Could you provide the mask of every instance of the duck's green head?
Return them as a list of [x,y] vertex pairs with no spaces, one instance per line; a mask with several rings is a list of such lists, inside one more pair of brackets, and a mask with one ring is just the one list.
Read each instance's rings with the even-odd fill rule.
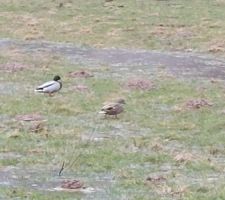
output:
[[56,81],[60,80],[61,79],[60,76],[56,75],[56,77],[55,75],[53,80]]

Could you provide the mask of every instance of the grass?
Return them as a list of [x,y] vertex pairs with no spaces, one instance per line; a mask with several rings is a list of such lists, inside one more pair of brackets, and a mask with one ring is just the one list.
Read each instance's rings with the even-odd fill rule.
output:
[[[224,84],[219,81],[199,80],[191,81],[178,79],[164,73],[157,73],[150,77],[155,87],[149,91],[128,89],[124,84],[133,77],[124,73],[123,79],[111,72],[110,66],[102,66],[94,68],[72,64],[59,55],[49,52],[24,52],[19,49],[9,49],[0,52],[0,94],[0,169],[1,181],[0,198],[5,199],[139,199],[206,199],[225,199],[224,184],[224,125]],[[73,43],[97,47],[115,47],[166,50],[190,50],[217,53],[224,56],[224,5],[225,1],[196,0],[166,1],[116,1],[107,2],[102,0],[90,1],[36,1],[32,0],[29,4],[23,0],[1,1],[0,36],[23,40],[42,40]],[[103,119],[97,114],[103,102],[116,97],[126,98],[125,112],[120,115],[118,120],[112,119]],[[47,190],[60,185],[64,179],[76,179],[84,181],[87,186],[93,187],[96,191],[92,194],[56,192]],[[33,93],[35,86],[52,78],[56,72],[63,77],[63,89],[53,97]],[[31,128],[36,122],[24,122],[16,120],[16,116],[31,113],[38,113],[44,117],[43,127],[39,133],[32,132]],[[85,68],[95,75],[90,78],[72,78],[68,76],[69,72]],[[197,109],[187,107],[187,102],[196,99],[203,99],[214,104]],[[22,70],[10,69],[10,63],[18,63],[23,66]],[[73,88],[78,85],[85,85],[89,90],[79,91]],[[57,175],[63,162],[65,162],[65,167],[61,178]],[[143,71],[142,79],[150,80]]]
[[[225,197],[222,189],[223,181],[221,177],[224,166],[224,149],[223,145],[224,137],[223,123],[224,95],[224,87],[222,82],[199,81],[191,82],[176,79],[170,76],[156,74],[152,80],[156,87],[148,91],[128,89],[122,85],[131,78],[124,76],[124,80],[109,76],[110,70],[95,69],[89,68],[89,72],[106,75],[107,79],[103,76],[87,78],[71,78],[67,76],[69,72],[82,69],[81,66],[69,64],[63,59],[55,60],[53,55],[40,61],[39,57],[24,55],[23,63],[30,67],[18,72],[9,72],[3,71],[1,78],[1,84],[8,85],[9,90],[1,89],[5,92],[0,96],[2,119],[0,142],[0,151],[2,155],[0,162],[0,166],[4,169],[11,166],[17,167],[14,172],[19,180],[23,177],[29,176],[30,180],[25,182],[25,186],[21,184],[14,184],[14,190],[7,187],[1,188],[1,195],[11,200],[15,197],[37,199],[70,199],[72,194],[62,193],[44,192],[32,189],[32,185],[35,180],[41,188],[51,188],[55,185],[60,185],[61,179],[82,179],[86,184],[102,191],[96,191],[92,196],[80,194],[74,194],[77,199],[119,199],[123,198],[138,199],[149,199],[149,194],[155,199],[176,199],[215,198],[214,189],[218,190],[219,196]],[[119,120],[111,119],[102,119],[97,113],[103,102],[110,98],[123,96],[127,102],[124,113],[119,116]],[[63,75],[63,89],[53,97],[49,97],[39,94],[34,94],[33,89],[37,85],[44,81],[51,79],[53,70]],[[17,114],[40,113],[46,121],[43,125],[43,129],[37,134],[30,131],[31,122],[22,122],[15,120]],[[208,106],[197,109],[187,108],[186,101],[200,98],[212,102],[214,106]],[[89,87],[88,91],[81,92],[71,89],[78,84],[83,84]],[[150,176],[163,176],[166,181],[145,181]],[[56,176],[64,160],[66,164],[62,178]],[[10,54],[7,52],[2,54],[2,62],[11,62]],[[216,184],[214,185],[210,178],[215,176]],[[22,62],[19,58],[14,58],[13,62]],[[23,168],[27,169],[27,175],[23,175]],[[7,153],[12,153],[11,157],[7,158]],[[16,152],[20,157],[13,156]],[[36,174],[28,171],[32,169]]]
[[37,1],[33,0],[29,5],[24,0],[14,1],[1,1],[1,16],[0,27],[2,31],[0,36],[28,40],[46,40],[64,42],[70,42],[78,44],[84,44],[99,47],[112,47],[137,48],[171,50],[178,50],[182,51],[187,50],[199,51],[224,54],[225,29],[223,21],[225,16],[223,7],[225,3],[223,0],[214,1],[206,0],[189,0],[191,1],[182,0],[178,2],[174,1],[159,1],[155,0],[147,1],[131,1],[127,0],[123,1],[115,1],[107,2],[103,0],[91,1],[92,0],[84,1],[79,0],[75,2],[65,0],[59,1]]

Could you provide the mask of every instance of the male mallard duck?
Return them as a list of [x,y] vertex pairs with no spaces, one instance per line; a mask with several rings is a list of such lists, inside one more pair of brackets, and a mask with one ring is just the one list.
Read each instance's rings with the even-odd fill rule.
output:
[[99,113],[104,114],[106,115],[104,116],[110,115],[114,115],[117,119],[117,115],[124,111],[123,106],[125,104],[125,100],[123,99],[119,99],[114,102],[110,102],[104,103],[104,105]]
[[45,83],[39,86],[34,90],[37,92],[50,94],[48,95],[50,96],[54,93],[58,91],[62,88],[62,84],[60,80],[61,79],[60,76],[56,75],[52,81],[45,82]]

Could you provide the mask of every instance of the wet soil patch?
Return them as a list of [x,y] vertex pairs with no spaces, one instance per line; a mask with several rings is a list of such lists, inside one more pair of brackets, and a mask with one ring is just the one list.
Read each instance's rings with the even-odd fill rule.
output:
[[141,50],[115,49],[117,48],[107,49],[100,49],[63,43],[39,42],[30,42],[18,41],[6,39],[2,39],[0,42],[0,50],[4,50],[4,48],[15,48],[20,49],[25,53],[34,53],[47,52],[56,54],[66,58],[70,62],[73,64],[77,64],[88,67],[96,67],[102,65],[110,66],[114,70],[121,70],[125,73],[133,71],[140,71],[144,70],[145,74],[151,74],[159,69],[164,69],[170,73],[179,77],[198,78],[198,77],[207,78],[224,79],[225,75],[225,60],[221,58],[216,58],[210,55],[203,55],[191,53],[171,52],[165,52]]

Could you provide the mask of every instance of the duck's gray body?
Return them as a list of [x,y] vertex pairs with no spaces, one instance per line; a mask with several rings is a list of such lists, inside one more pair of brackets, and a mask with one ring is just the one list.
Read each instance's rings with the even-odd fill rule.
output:
[[45,93],[51,94],[56,92],[60,90],[62,87],[62,83],[60,82],[60,78],[59,76],[55,76],[54,79],[54,80],[46,82],[47,83],[44,83],[36,88],[35,90],[36,92]]

